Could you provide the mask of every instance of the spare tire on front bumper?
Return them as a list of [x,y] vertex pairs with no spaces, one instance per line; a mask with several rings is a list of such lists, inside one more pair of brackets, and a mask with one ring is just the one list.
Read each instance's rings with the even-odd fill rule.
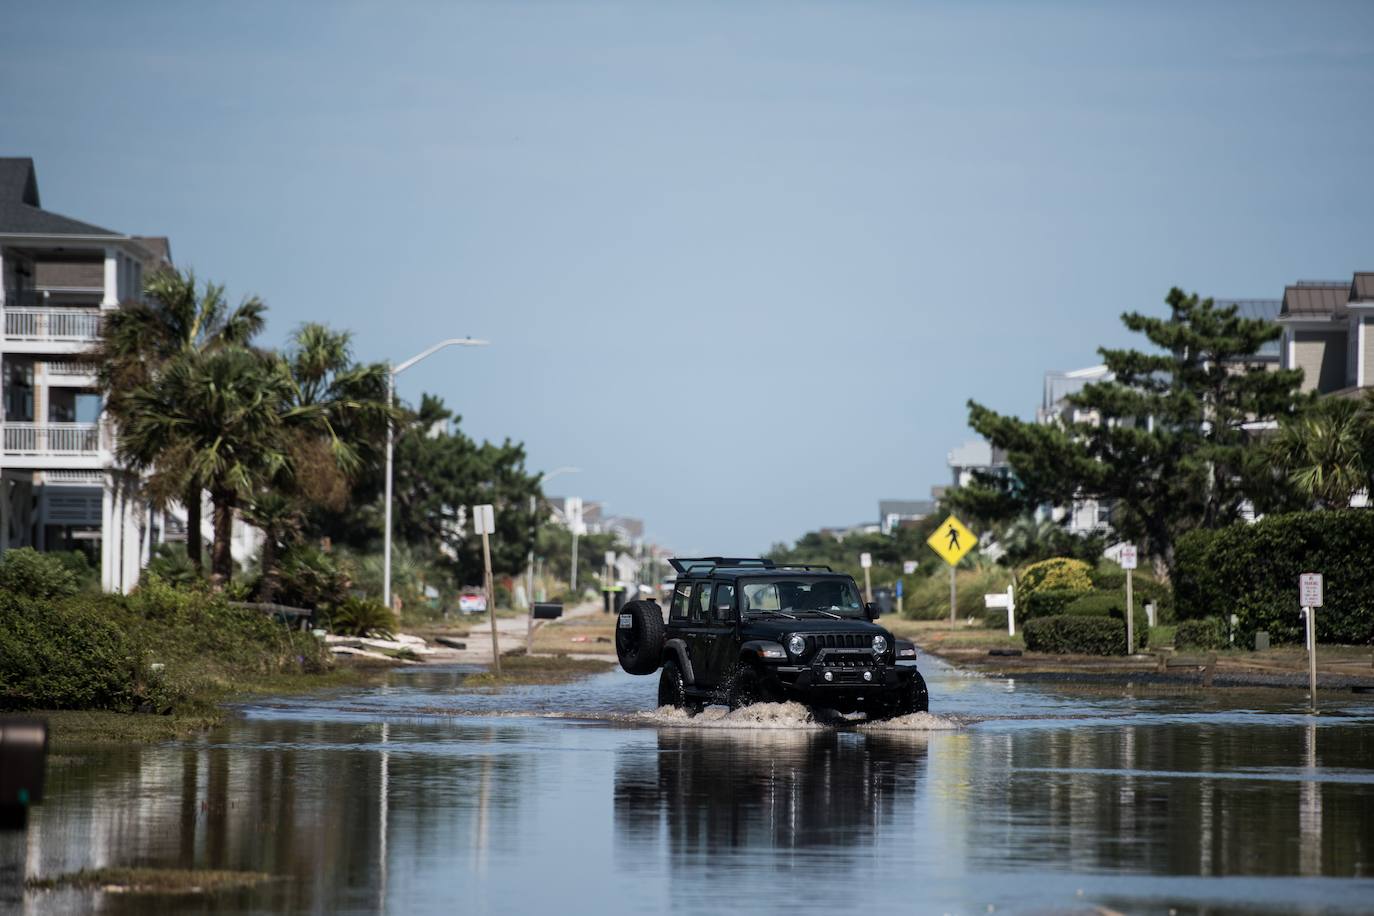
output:
[[652,600],[635,600],[624,605],[617,615],[615,641],[616,651],[621,667],[631,675],[650,675],[659,668],[664,640],[664,624],[660,606]]

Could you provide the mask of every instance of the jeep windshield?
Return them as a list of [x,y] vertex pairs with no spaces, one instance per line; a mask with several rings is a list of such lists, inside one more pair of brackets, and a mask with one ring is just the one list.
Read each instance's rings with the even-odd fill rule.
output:
[[863,605],[855,585],[847,579],[789,577],[776,579],[758,580],[751,579],[742,586],[743,612],[746,616],[822,616],[864,619]]

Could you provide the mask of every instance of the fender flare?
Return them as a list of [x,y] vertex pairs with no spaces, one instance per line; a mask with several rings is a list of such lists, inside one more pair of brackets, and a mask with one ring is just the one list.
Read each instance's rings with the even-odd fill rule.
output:
[[683,673],[686,685],[693,685],[695,681],[694,673],[684,640],[677,638],[667,640],[664,644],[664,653],[673,652],[676,656]]

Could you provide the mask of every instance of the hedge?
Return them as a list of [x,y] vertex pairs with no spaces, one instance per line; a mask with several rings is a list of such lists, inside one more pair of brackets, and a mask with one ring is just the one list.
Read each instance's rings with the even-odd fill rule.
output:
[[1371,572],[1371,549],[1374,545],[1374,511],[1357,509],[1298,513],[1268,517],[1253,524],[1241,523],[1214,531],[1193,531],[1178,539],[1173,574],[1177,616],[1182,620],[1237,615],[1237,645],[1251,645],[1255,631],[1266,630],[1274,642],[1303,642],[1304,636],[1299,614],[1298,579],[1302,572],[1321,572],[1324,576],[1324,606],[1316,615],[1318,641],[1362,646],[1374,642],[1374,576]]
[[1027,621],[1023,631],[1025,643],[1028,650],[1053,654],[1124,655],[1126,650],[1126,636],[1124,623],[1116,618],[1093,616],[1054,616]]
[[1189,620],[1178,625],[1174,634],[1174,648],[1224,649],[1228,644],[1224,622],[1218,618],[1206,618],[1199,620]]
[[[1078,597],[1067,605],[1063,611],[1064,616],[1083,617],[1109,617],[1125,621],[1125,601],[1124,594],[1113,592],[1092,592]],[[1134,635],[1137,650],[1148,645],[1148,618],[1139,600],[1134,602]]]
[[1022,598],[1018,595],[1018,605],[1022,610],[1022,619],[1027,620],[1062,615],[1067,606],[1090,592],[1074,589],[1042,589]]

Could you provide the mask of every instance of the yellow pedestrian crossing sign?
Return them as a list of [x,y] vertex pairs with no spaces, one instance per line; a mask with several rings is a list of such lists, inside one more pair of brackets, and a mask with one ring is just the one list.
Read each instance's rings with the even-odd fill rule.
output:
[[952,513],[927,540],[928,545],[950,565],[954,567],[977,543],[977,537]]

